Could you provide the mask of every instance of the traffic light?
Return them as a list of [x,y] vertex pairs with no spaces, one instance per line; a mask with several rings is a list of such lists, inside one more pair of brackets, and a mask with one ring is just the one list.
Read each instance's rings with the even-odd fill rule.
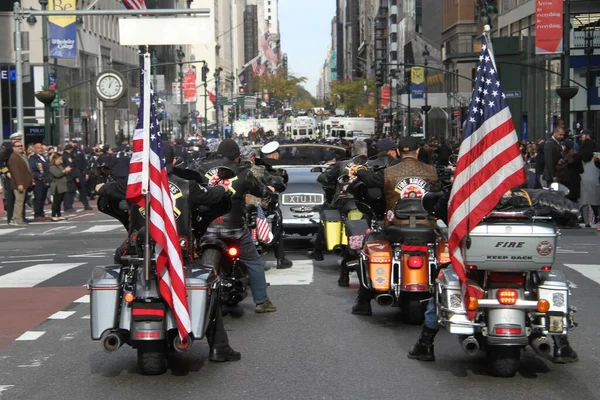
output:
[[383,71],[382,73],[381,69],[378,69],[376,73],[376,86],[380,87],[383,86],[384,82],[383,81]]
[[243,86],[239,86],[239,94],[244,95],[245,93],[245,87]]
[[202,80],[205,84],[207,81],[207,75],[209,71],[209,69],[207,65],[205,63],[202,67],[201,72]]
[[229,120],[232,121],[235,119],[235,111],[233,107],[228,110],[228,112]]

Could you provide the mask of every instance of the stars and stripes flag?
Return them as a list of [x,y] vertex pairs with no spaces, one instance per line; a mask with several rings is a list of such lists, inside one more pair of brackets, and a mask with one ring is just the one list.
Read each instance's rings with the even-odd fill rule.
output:
[[147,8],[146,5],[146,0],[122,0],[123,3],[126,8],[132,10],[143,10]]
[[253,76],[261,76],[262,72],[262,66],[260,63],[260,59],[258,58],[254,60],[251,65]]
[[276,47],[272,48],[270,48],[266,51],[265,52],[265,57],[272,63],[276,66],[278,62],[278,48]]
[[126,199],[142,207],[146,207],[146,196],[150,196],[146,218],[150,219],[150,237],[155,241],[156,268],[160,293],[172,311],[176,319],[180,336],[182,340],[191,332],[191,325],[181,251],[174,214],[174,202],[172,198],[164,158],[163,147],[153,94],[150,84],[150,54],[144,54],[144,67],[141,74],[141,101],[133,141],[133,153],[131,158],[127,188]]
[[270,32],[267,30],[264,34],[259,37],[259,43],[261,48],[263,52],[265,55],[270,48]]
[[273,235],[270,229],[269,224],[260,203],[258,203],[257,206],[256,231],[257,237],[260,242],[266,243],[270,243],[273,239]]
[[[491,45],[484,34],[469,115],[459,153],[452,190],[449,202],[449,247],[452,265],[460,279],[464,299],[467,304],[469,297],[481,298],[483,294],[482,289],[467,279],[467,268],[464,261],[462,243],[471,230],[477,226],[484,217],[492,211],[504,193],[526,181],[524,163],[520,153],[517,136],[505,94],[502,92]],[[475,313],[470,312],[469,317],[474,319]]]

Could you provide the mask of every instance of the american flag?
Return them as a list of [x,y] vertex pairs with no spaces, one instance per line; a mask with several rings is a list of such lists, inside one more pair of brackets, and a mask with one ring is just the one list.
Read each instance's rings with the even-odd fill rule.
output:
[[266,58],[272,63],[275,65],[277,65],[278,61],[278,48],[276,47],[272,48],[269,48],[265,53]]
[[123,3],[126,8],[132,10],[142,10],[147,8],[146,5],[146,0],[122,0]]
[[264,34],[259,37],[259,40],[262,51],[266,54],[269,49],[270,51],[270,34],[268,30],[264,33]]
[[260,63],[260,59],[258,58],[253,61],[251,65],[252,69],[253,76],[261,76],[262,72],[262,66]]
[[[149,81],[150,61],[149,54],[144,54],[144,68],[141,74],[141,101],[138,112],[138,117],[133,140],[133,152],[130,164],[126,198],[141,207],[146,207],[144,194],[145,180],[148,176],[148,189],[147,194],[150,198],[149,216],[150,220],[150,235],[155,243],[156,266],[159,283],[160,294],[170,307],[176,319],[180,336],[183,340],[191,331],[191,325],[184,274],[182,257],[174,214],[174,202],[171,195],[163,151],[163,147],[153,94]],[[149,128],[144,127],[144,117],[149,108]],[[144,109],[145,102],[150,102],[150,107]],[[145,97],[146,91],[151,95]],[[148,156],[144,156],[147,148]]]
[[262,208],[260,204],[257,204],[257,212],[256,227],[257,237],[260,242],[266,243],[270,243],[273,239],[273,235],[270,229],[269,224]]
[[[503,194],[512,188],[526,182],[524,163],[520,153],[518,140],[510,111],[506,102],[506,95],[501,91],[495,60],[490,47],[484,35],[469,114],[460,148],[453,186],[449,202],[449,245],[452,265],[460,279],[465,303],[472,297],[482,298],[483,294],[481,289],[467,282],[467,269],[465,265],[461,246],[464,239],[469,233],[497,204]],[[473,318],[475,313],[471,312],[468,317]]]

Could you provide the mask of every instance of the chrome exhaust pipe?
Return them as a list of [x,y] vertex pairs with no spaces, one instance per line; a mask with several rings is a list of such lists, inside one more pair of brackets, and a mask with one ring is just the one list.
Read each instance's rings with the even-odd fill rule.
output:
[[381,306],[392,306],[394,302],[394,298],[392,295],[388,294],[381,294],[376,297],[376,302]]
[[183,341],[181,339],[179,335],[177,335],[173,341],[173,347],[177,352],[182,353],[187,352],[191,347],[193,343],[193,340],[189,335],[185,337]]
[[552,346],[547,336],[542,336],[529,341],[531,346],[537,354],[545,358],[549,356],[552,350]]
[[109,333],[103,338],[102,343],[103,349],[107,352],[111,353],[117,350],[123,345],[123,341],[121,335],[117,333]]
[[462,350],[463,349],[467,355],[472,356],[477,355],[480,349],[478,341],[472,336],[470,336],[461,341]]

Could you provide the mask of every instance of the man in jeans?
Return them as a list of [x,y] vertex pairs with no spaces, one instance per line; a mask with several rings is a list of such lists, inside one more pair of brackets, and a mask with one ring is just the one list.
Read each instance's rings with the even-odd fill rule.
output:
[[15,204],[11,221],[11,225],[20,226],[25,226],[23,215],[24,204],[27,190],[32,187],[33,179],[29,164],[24,155],[24,151],[22,143],[17,141],[13,143],[13,152],[8,161],[8,168],[11,175],[11,184],[15,197]]

